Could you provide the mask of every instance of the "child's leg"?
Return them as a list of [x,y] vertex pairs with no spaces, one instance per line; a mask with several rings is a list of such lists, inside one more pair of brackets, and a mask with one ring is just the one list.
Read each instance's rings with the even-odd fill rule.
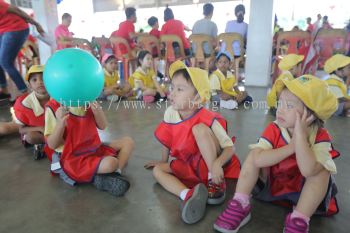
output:
[[299,200],[295,209],[297,211],[310,218],[316,210],[324,198],[326,194],[328,186],[330,175],[330,173],[326,170],[324,169],[315,175],[307,178],[303,187]]
[[45,139],[43,134],[39,132],[35,131],[30,132],[26,133],[25,140],[30,144],[41,144],[45,143]]
[[126,165],[129,159],[134,148],[134,144],[135,144],[132,138],[128,137],[124,137],[122,138],[117,140],[113,140],[110,144],[109,146],[113,148],[118,151],[118,157],[117,162],[118,160],[117,167],[114,171],[115,171],[118,169],[122,170]]
[[115,157],[111,156],[107,156],[102,159],[98,168],[97,174],[113,173],[114,172],[118,169],[118,159]]
[[255,164],[254,160],[255,154],[253,149],[248,155],[244,163],[243,164],[237,184],[236,189],[236,193],[244,194],[250,196],[251,193],[254,187],[257,182],[259,175],[260,168],[255,165]]
[[14,122],[0,122],[0,136],[5,135],[14,134],[12,133],[17,133],[19,132],[19,128],[18,124],[17,124]]
[[162,187],[171,193],[179,197],[180,197],[180,193],[184,190],[188,189],[187,188],[178,178],[171,174],[172,172],[169,163],[163,163],[156,165],[153,170],[153,174],[158,183],[162,185]]
[[155,96],[157,92],[157,91],[153,89],[147,88],[147,89],[143,91],[143,95],[146,96],[144,95]]
[[218,140],[210,128],[204,124],[201,123],[196,125],[192,128],[192,132],[194,136],[202,156],[205,161],[208,168],[209,172],[211,172],[212,166],[218,155],[221,150]]

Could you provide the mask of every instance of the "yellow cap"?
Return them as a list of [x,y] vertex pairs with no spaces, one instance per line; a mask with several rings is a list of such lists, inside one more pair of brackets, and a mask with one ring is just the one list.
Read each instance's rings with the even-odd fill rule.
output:
[[292,80],[285,78],[279,79],[275,82],[277,93],[280,93],[284,87],[285,87],[296,96],[310,109],[314,112],[319,119],[323,120],[327,120],[336,110],[338,106],[338,101],[334,94],[332,94],[326,82],[314,76],[310,75],[304,75]]
[[279,61],[278,67],[280,70],[285,71],[289,71],[291,69],[295,66],[302,61],[303,61],[304,57],[303,55],[291,54],[287,54],[289,55],[284,56],[280,62]]
[[29,81],[29,78],[31,74],[36,73],[43,73],[44,69],[44,65],[33,65],[33,67],[32,65],[26,75],[25,80],[28,81]]
[[340,68],[342,68],[350,64],[350,57],[346,56],[342,54],[338,54],[334,55],[325,62],[324,68],[325,72],[326,72],[329,74],[335,71]]
[[175,72],[182,69],[185,69],[188,73],[194,86],[198,93],[201,98],[202,103],[206,102],[210,100],[210,87],[208,75],[207,71],[204,70],[199,68],[191,67],[187,67],[182,61],[178,60],[176,61],[170,65],[169,70],[170,78],[172,79]]

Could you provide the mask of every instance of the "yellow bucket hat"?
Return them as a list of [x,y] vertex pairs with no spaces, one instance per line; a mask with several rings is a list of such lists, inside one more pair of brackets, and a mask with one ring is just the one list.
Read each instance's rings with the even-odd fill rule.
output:
[[296,96],[310,109],[314,112],[319,119],[323,120],[327,120],[336,110],[338,106],[338,101],[334,94],[332,94],[326,82],[314,76],[310,75],[304,75],[292,80],[287,78],[283,78],[276,81],[276,87],[277,93],[280,93],[284,87],[285,87]]
[[287,71],[291,69],[299,63],[304,60],[304,56],[302,55],[293,54],[289,54],[285,56],[284,56],[280,62],[279,61],[278,68],[283,71]]
[[29,78],[31,74],[36,73],[43,73],[44,69],[44,65],[32,65],[26,75],[25,78],[26,81],[29,81]]
[[346,56],[342,54],[338,54],[334,55],[325,62],[324,70],[329,74],[335,71],[340,68],[344,67],[350,64],[350,57]]
[[172,79],[175,72],[182,69],[185,69],[188,73],[194,86],[198,93],[201,99],[202,103],[206,102],[210,100],[210,87],[208,75],[207,71],[204,70],[199,68],[191,67],[187,67],[182,61],[178,60],[176,61],[170,65],[169,70],[169,74],[171,79]]

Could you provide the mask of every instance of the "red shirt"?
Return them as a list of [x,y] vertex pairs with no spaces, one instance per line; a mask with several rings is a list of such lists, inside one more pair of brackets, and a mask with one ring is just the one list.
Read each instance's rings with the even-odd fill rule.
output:
[[[135,45],[134,41],[130,37],[129,33],[135,33],[135,29],[134,24],[132,21],[127,20],[125,21],[120,23],[119,25],[119,29],[115,31],[110,35],[112,36],[116,36],[121,37],[127,40],[131,49],[135,47]],[[120,49],[123,54],[127,53],[127,51],[125,47],[124,46],[120,46]]]
[[314,25],[312,24],[308,24],[307,31],[309,32],[313,32],[314,28]]
[[60,44],[59,41],[59,37],[67,37],[71,38],[73,37],[73,33],[69,31],[68,27],[62,24],[61,24],[57,26],[55,30],[55,37],[57,46],[57,50],[60,50],[66,48],[72,47],[71,45],[67,44]]
[[160,36],[160,31],[157,29],[152,29],[149,33],[149,34],[158,38],[159,40]]
[[190,48],[190,44],[187,38],[186,37],[184,30],[185,26],[181,21],[173,19],[170,19],[163,25],[161,30],[160,35],[170,35],[168,34],[176,35],[180,37],[183,43],[185,49],[189,49]]
[[8,13],[7,11],[10,5],[2,0],[0,0],[0,34],[7,32],[19,31],[27,29],[29,27],[27,22],[22,18],[19,16],[12,13]]

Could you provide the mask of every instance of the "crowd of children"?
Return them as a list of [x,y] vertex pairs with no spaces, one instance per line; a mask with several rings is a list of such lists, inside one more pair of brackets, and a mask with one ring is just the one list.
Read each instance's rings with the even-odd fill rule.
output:
[[[324,127],[324,122],[331,117],[349,114],[350,100],[346,83],[350,77],[350,58],[344,55],[336,54],[326,61],[324,70],[331,76],[325,81],[312,75],[302,74],[301,69],[304,56],[292,54],[283,57],[278,66],[281,73],[267,96],[267,104],[276,116],[276,120],[267,125],[257,143],[250,145],[250,151],[241,167],[236,152],[235,138],[228,135],[228,122],[219,114],[204,107],[209,101],[218,102],[222,108],[235,109],[241,104],[251,103],[253,99],[248,93],[239,89],[237,77],[229,70],[233,58],[225,51],[218,53],[215,59],[215,68],[209,72],[196,67],[189,67],[185,62],[178,60],[171,64],[168,72],[171,83],[164,83],[154,67],[152,52],[141,49],[137,54],[138,69],[126,80],[118,75],[117,58],[112,54],[104,54],[101,60],[104,70],[104,88],[99,98],[114,101],[121,99],[136,99],[151,103],[157,101],[167,101],[171,104],[165,111],[163,121],[156,127],[154,135],[162,146],[161,159],[147,162],[144,168],[153,169],[153,177],[163,188],[181,199],[180,216],[185,223],[192,224],[201,220],[205,213],[206,205],[220,205],[226,200],[226,178],[238,179],[234,196],[230,199],[224,211],[219,215],[214,224],[216,231],[234,233],[250,221],[252,208],[250,200],[251,197],[268,202],[279,202],[294,208],[286,217],[284,224],[284,233],[305,233],[309,231],[309,220],[315,213],[328,216],[338,213],[338,208],[336,198],[337,190],[333,176],[337,171],[334,161],[340,154],[333,147],[331,137]],[[109,144],[102,143],[97,130],[104,130],[107,126],[107,119],[99,103],[94,101],[88,108],[64,106],[49,96],[43,81],[44,66],[33,64],[25,78],[32,92],[19,97],[14,105],[13,122],[1,123],[0,132],[5,135],[18,131],[24,146],[34,146],[35,159],[39,159],[47,156],[51,163],[51,171],[68,184],[91,183],[99,190],[106,191],[115,196],[122,196],[128,191],[130,184],[123,172],[134,149],[134,140],[130,137],[110,140]],[[181,21],[175,20],[171,8],[166,8],[165,13],[165,23],[160,32],[157,18],[151,17],[148,22],[152,29],[151,34],[157,37],[174,29],[184,37],[184,26]],[[133,24],[136,20],[136,10],[128,7],[126,11],[127,21],[120,24],[120,29],[112,34],[120,36],[127,36],[130,43],[134,43],[134,28]],[[185,49],[189,49],[189,44],[184,41]]]

